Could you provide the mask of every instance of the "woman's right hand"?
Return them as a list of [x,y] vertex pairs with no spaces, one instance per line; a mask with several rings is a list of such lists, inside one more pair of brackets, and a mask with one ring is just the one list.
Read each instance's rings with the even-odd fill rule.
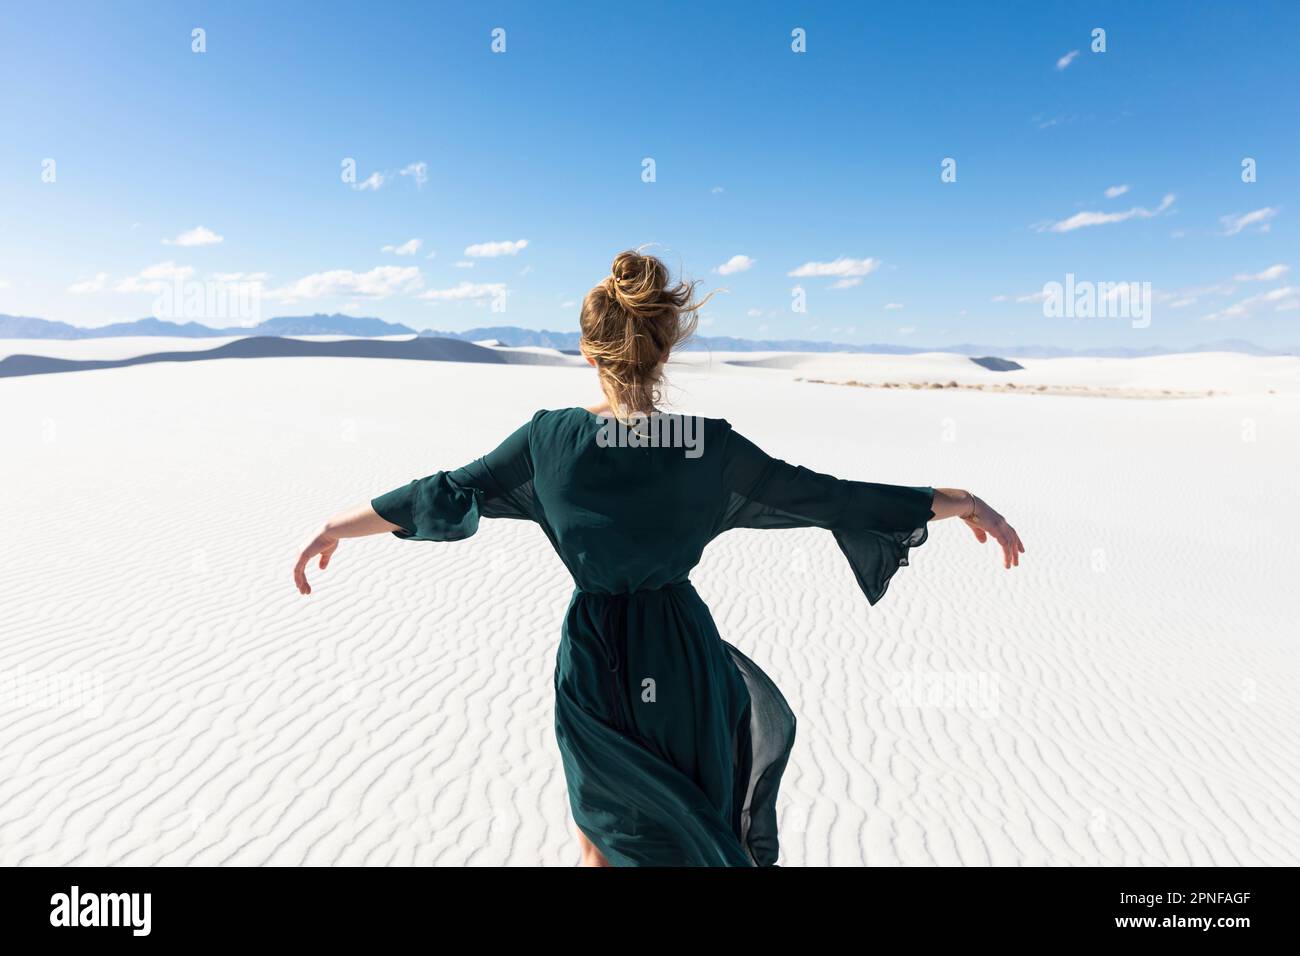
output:
[[302,549],[294,569],[294,579],[299,592],[304,595],[309,595],[312,590],[306,576],[306,568],[311,559],[319,555],[319,569],[326,569],[334,552],[337,548],[340,538],[323,529]]
[[1002,546],[1004,561],[1004,568],[1008,569],[1019,564],[1019,555],[1026,551],[1015,529],[998,512],[977,496],[971,495],[972,504],[969,512],[960,516],[970,528],[979,542],[984,544],[990,535]]

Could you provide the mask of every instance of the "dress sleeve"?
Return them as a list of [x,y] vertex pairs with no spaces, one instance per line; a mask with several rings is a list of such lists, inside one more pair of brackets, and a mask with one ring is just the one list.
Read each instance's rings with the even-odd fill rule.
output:
[[379,516],[401,527],[393,534],[402,539],[433,541],[454,541],[470,537],[476,532],[481,517],[538,520],[533,488],[533,466],[530,435],[537,416],[517,430],[492,452],[457,470],[440,472],[408,483],[373,499],[371,505]]
[[837,479],[770,457],[740,434],[727,430],[723,468],[724,502],[718,533],[734,528],[781,528],[816,527],[831,530],[868,601],[874,605],[884,595],[891,577],[899,567],[907,566],[909,549],[923,544],[927,536],[927,522],[932,518],[933,488],[900,486]]

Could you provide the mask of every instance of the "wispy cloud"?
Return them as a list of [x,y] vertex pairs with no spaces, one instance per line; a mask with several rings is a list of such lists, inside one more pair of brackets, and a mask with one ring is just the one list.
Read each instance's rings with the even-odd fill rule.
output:
[[902,303],[894,302],[889,302],[884,305],[885,310],[900,310],[904,308],[904,306]]
[[380,172],[374,172],[368,177],[360,182],[352,184],[353,189],[359,191],[376,191],[382,187],[386,182],[386,178],[384,174]]
[[239,282],[242,283],[263,283],[268,279],[270,274],[265,272],[219,272],[211,274],[213,278],[220,282],[229,283]]
[[420,161],[409,164],[398,172],[400,176],[410,176],[418,188],[423,186],[427,181],[427,172],[428,166],[426,162]]
[[1205,320],[1210,321],[1247,317],[1256,312],[1265,310],[1271,306],[1274,311],[1289,311],[1300,308],[1300,286],[1282,286],[1241,300],[1220,311],[1203,316]]
[[1251,227],[1258,227],[1260,231],[1268,231],[1271,227],[1271,220],[1276,217],[1280,210],[1276,207],[1265,207],[1245,214],[1222,216],[1220,221],[1224,228],[1223,234],[1227,236],[1236,235]]
[[162,239],[163,244],[184,247],[196,247],[221,243],[224,237],[204,226],[200,225],[181,233],[173,239]]
[[1131,187],[1127,184],[1119,184],[1107,188],[1104,193],[1107,199],[1114,199],[1128,192]]
[[487,257],[511,256],[515,255],[528,246],[528,240],[522,239],[514,241],[501,241],[473,244],[465,248],[464,255],[472,258]]
[[843,289],[852,288],[860,285],[862,281],[862,277],[849,277],[839,279],[830,286],[831,289]]
[[429,290],[420,294],[417,298],[433,301],[472,301],[493,298],[507,293],[507,286],[503,283],[475,283],[464,281],[453,287],[446,289]]
[[1064,233],[1087,227],[1122,222],[1137,218],[1152,218],[1162,214],[1171,208],[1176,198],[1174,194],[1167,194],[1156,209],[1135,206],[1127,210],[1116,212],[1084,211],[1057,222],[1036,226],[1037,231],[1046,231]]
[[70,285],[67,291],[72,294],[79,295],[95,294],[103,291],[107,288],[109,280],[109,273],[101,272],[90,278],[79,280]]
[[1005,294],[999,294],[992,297],[991,301],[995,303],[1001,303],[1011,301],[1022,304],[1025,303],[1039,303],[1045,301],[1047,297],[1047,292],[1041,291],[1011,295]]
[[877,270],[881,264],[879,259],[871,258],[855,259],[846,257],[841,257],[829,262],[808,261],[787,274],[792,277],[858,277],[867,275]]
[[418,266],[379,266],[364,273],[350,270],[333,270],[307,275],[282,288],[265,292],[267,298],[288,301],[341,297],[382,298],[396,294],[413,292],[422,286],[423,282]]
[[714,271],[721,275],[728,275],[746,271],[753,267],[756,261],[748,256],[739,254],[732,257],[726,262],[716,267]]
[[171,261],[167,261],[144,268],[137,275],[120,279],[113,289],[120,293],[144,293],[159,295],[170,285],[176,282],[184,282],[194,275],[195,270],[188,266],[179,266]]
[[1079,55],[1080,51],[1076,49],[1069,52],[1059,58],[1056,62],[1055,69],[1058,71],[1063,71],[1068,68],[1071,64]]
[[1273,281],[1279,279],[1291,270],[1288,265],[1278,263],[1271,266],[1257,273],[1251,274],[1238,274],[1234,276],[1234,280],[1239,282],[1258,281]]
[[399,245],[386,245],[382,247],[381,251],[399,256],[411,256],[416,254],[421,247],[422,243],[420,239],[413,238]]

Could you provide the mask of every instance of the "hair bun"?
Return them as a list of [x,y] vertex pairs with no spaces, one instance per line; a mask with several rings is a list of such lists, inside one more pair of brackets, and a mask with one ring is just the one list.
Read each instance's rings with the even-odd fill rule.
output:
[[667,269],[656,257],[643,255],[631,250],[618,253],[611,266],[610,286],[612,293],[623,307],[637,314],[659,304],[669,281]]
[[672,349],[689,337],[696,325],[696,313],[705,300],[693,301],[695,282],[680,281],[670,286],[669,270],[659,258],[627,249],[614,258],[609,275],[592,288],[584,299],[580,318],[582,350],[597,366],[607,396],[615,410],[649,412],[655,407],[664,363]]

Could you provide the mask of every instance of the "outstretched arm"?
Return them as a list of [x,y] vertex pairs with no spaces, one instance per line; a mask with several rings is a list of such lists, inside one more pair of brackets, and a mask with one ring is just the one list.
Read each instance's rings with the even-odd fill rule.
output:
[[531,421],[516,430],[492,452],[455,471],[442,471],[414,480],[372,499],[371,503],[334,515],[303,549],[294,568],[295,584],[303,595],[312,593],[305,574],[308,561],[320,554],[319,568],[326,569],[340,540],[390,532],[405,540],[450,541],[465,539],[475,533],[480,517],[536,519],[531,481],[533,473],[530,440]]
[[400,530],[400,526],[386,520],[378,515],[371,504],[366,504],[347,511],[340,512],[328,519],[323,527],[302,550],[294,568],[294,580],[300,593],[306,595],[311,594],[311,587],[306,577],[306,566],[318,554],[320,570],[327,568],[340,539],[361,537]]
[[981,499],[965,490],[945,488],[935,488],[931,509],[934,515],[933,520],[955,517],[961,518],[971,529],[979,542],[984,544],[990,535],[1002,546],[1004,559],[1004,569],[1019,565],[1019,555],[1026,552],[1017,533],[1002,516]]

